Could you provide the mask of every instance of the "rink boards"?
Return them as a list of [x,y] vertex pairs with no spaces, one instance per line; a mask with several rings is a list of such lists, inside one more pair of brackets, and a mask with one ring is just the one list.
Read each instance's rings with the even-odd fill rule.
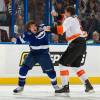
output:
[[[18,71],[20,67],[19,64],[20,66],[27,55],[29,51],[29,46],[27,45],[20,45],[8,44],[10,45],[4,44],[0,44],[0,84],[17,84]],[[81,66],[86,70],[91,82],[95,84],[100,84],[100,46],[98,45],[88,45],[87,48],[87,55],[86,62],[84,66]],[[46,75],[42,73],[42,71],[39,65],[37,63],[36,66],[34,66],[33,70],[30,71],[28,75],[27,84],[49,84],[50,82]],[[68,45],[50,45],[51,58],[55,67],[55,69],[57,73],[58,79],[59,84],[60,82],[59,68],[58,64],[59,65],[58,61],[64,51],[66,50],[67,46]],[[68,69],[71,71],[70,78],[70,83],[73,84],[80,84],[80,80],[77,78],[75,74],[71,68]],[[73,56],[74,58],[74,55]]]

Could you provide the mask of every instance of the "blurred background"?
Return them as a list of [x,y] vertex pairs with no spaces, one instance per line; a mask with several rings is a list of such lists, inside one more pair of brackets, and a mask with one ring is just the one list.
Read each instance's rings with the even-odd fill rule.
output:
[[[0,0],[0,43],[5,43],[3,42],[10,43],[15,43],[16,39],[16,36],[19,34],[23,34],[24,30],[24,26],[27,22],[27,21],[32,19],[36,21],[39,24],[43,23],[47,25],[53,26],[58,25],[62,25],[62,21],[64,16],[64,7],[67,6],[71,6],[76,7],[76,15],[78,15],[83,29],[85,31],[87,31],[88,35],[87,40],[87,44],[99,44],[100,42],[100,0]],[[53,44],[51,43],[57,44],[62,43],[66,44],[67,42],[66,40],[65,42],[64,36],[58,36],[52,33],[48,37],[50,43]]]

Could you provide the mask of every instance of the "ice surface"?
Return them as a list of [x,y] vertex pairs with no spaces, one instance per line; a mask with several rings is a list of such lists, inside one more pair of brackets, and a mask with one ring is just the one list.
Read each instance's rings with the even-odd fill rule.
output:
[[71,85],[70,88],[71,91],[70,94],[59,94],[55,95],[54,91],[52,87],[53,86],[41,85],[42,86],[38,85],[34,85],[32,86],[26,86],[24,90],[21,94],[15,95],[14,95],[12,91],[17,87],[15,86],[0,86],[0,100],[100,100],[100,85],[96,85],[94,86],[95,92],[96,93],[85,93],[84,91],[84,87],[81,85]]

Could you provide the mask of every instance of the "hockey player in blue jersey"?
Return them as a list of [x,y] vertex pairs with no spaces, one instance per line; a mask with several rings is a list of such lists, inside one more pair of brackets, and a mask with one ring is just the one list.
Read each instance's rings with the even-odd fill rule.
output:
[[39,63],[40,64],[42,69],[44,73],[46,73],[51,80],[51,83],[55,90],[55,92],[56,94],[59,89],[58,85],[57,84],[56,73],[52,64],[52,63],[49,53],[48,39],[47,36],[46,31],[49,30],[49,27],[45,27],[44,25],[40,25],[39,28],[34,21],[29,21],[26,26],[26,30],[23,35],[24,36],[20,37],[17,39],[20,43],[27,42],[29,43],[30,51],[28,55],[24,61],[21,68],[20,68],[19,72],[19,76],[18,87],[12,91],[15,93],[18,93],[23,91],[25,83],[26,76],[29,70],[31,70],[33,66],[37,63]]

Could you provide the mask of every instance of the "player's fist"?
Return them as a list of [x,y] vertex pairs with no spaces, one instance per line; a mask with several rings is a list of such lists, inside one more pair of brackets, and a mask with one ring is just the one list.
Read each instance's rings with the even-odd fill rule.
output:
[[51,15],[55,17],[56,16],[58,16],[58,13],[54,11],[53,12],[52,10]]
[[88,35],[89,34],[85,31],[83,31],[83,37],[87,37]]
[[46,26],[44,30],[45,31],[49,32],[50,30],[50,26]]

